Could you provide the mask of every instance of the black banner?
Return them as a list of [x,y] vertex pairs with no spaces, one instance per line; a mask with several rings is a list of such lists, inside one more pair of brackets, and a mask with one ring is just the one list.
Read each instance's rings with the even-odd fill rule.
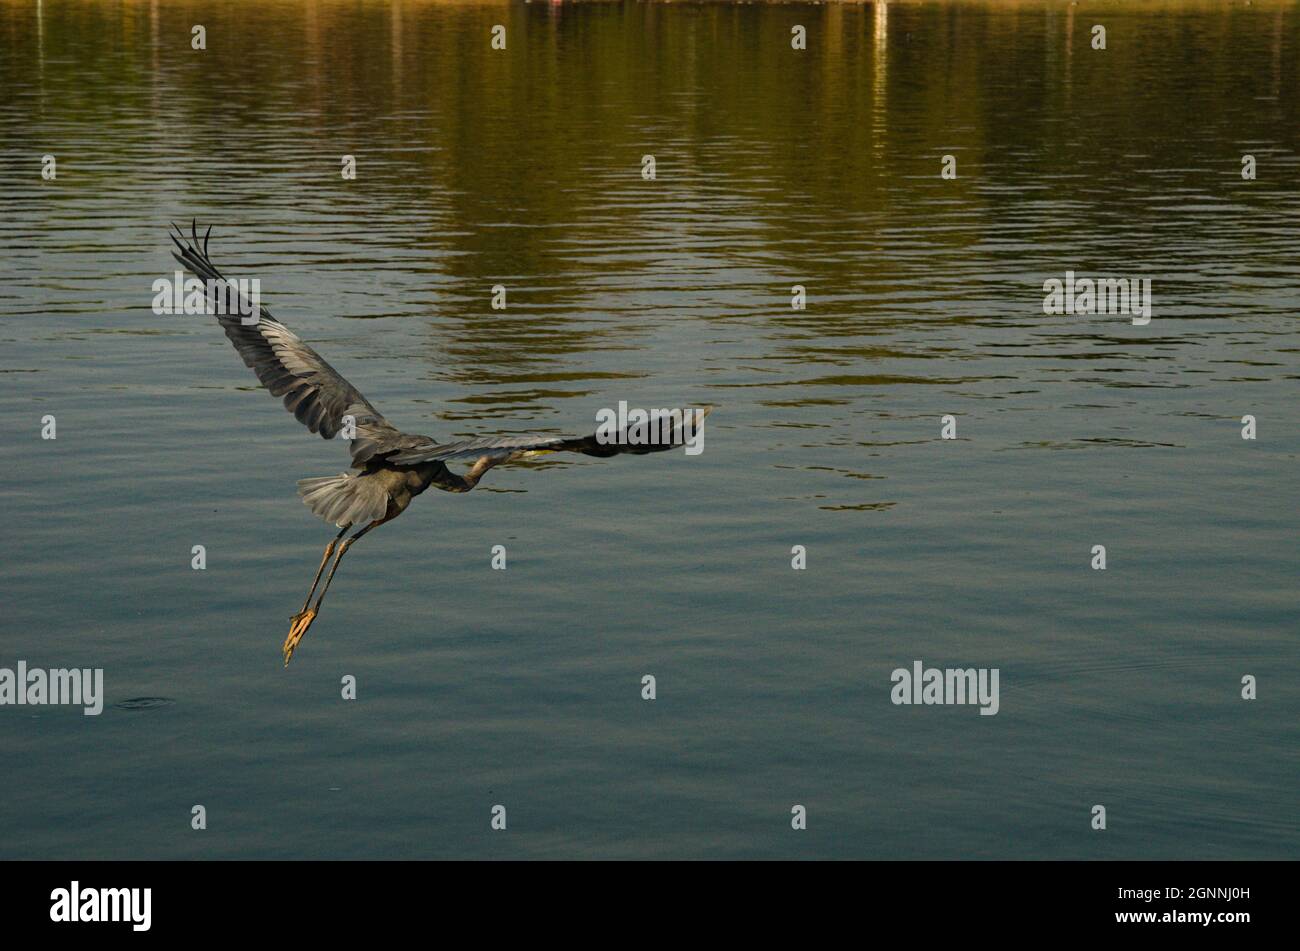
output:
[[1294,870],[1283,863],[1075,863],[951,862],[719,863],[153,862],[60,863],[33,862],[2,865],[6,934],[74,935],[80,940],[110,937],[218,938],[258,935],[272,922],[291,928],[296,940],[376,936],[384,931],[459,923],[488,929],[494,938],[521,928],[520,936],[539,939],[554,928],[569,935],[678,935],[711,931],[806,934],[834,926],[865,934],[907,932],[919,939],[1075,935],[1230,941],[1277,927],[1282,919],[1279,898]]

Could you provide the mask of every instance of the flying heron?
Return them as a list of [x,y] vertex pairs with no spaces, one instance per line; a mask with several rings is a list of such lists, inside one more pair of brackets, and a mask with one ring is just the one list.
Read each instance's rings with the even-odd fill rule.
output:
[[[698,428],[712,407],[683,412],[664,439],[649,443],[629,444],[626,432],[613,439],[535,435],[486,436],[441,444],[428,435],[404,433],[393,425],[350,383],[296,335],[259,305],[255,320],[217,308],[216,318],[242,358],[272,395],[283,398],[285,407],[312,432],[330,440],[340,433],[350,439],[351,469],[337,475],[299,480],[298,493],[312,512],[341,530],[327,545],[301,611],[290,618],[291,626],[282,647],[285,667],[317,616],[340,562],[353,543],[375,528],[401,515],[414,498],[430,487],[459,494],[472,490],[487,471],[498,464],[558,452],[573,452],[601,458],[624,453],[643,454],[684,446],[691,427]],[[205,283],[211,296],[214,286],[232,287],[207,257],[211,226],[200,240],[194,221],[189,238],[173,224],[174,257]],[[474,460],[462,475],[448,469],[448,461]],[[334,559],[314,606],[310,603],[332,555]],[[252,310],[252,303],[241,300],[237,310]],[[362,526],[345,540],[344,536],[353,526]]]

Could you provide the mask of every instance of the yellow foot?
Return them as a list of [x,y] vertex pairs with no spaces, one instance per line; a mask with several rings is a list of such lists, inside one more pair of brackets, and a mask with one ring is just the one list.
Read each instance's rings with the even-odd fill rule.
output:
[[317,616],[317,611],[312,608],[295,615],[291,618],[291,627],[282,648],[286,668],[296,648]]

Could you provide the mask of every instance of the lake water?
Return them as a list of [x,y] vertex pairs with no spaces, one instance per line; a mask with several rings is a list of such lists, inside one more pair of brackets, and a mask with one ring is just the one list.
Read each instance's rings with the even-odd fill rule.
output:
[[[1300,727],[1297,355],[1300,351],[1300,16],[1292,4],[588,5],[26,3],[0,1],[0,591],[0,667],[103,667],[106,708],[0,706],[0,858],[484,857],[1296,858]],[[286,671],[279,648],[332,531],[297,500],[294,481],[345,469],[343,447],[307,434],[254,380],[211,319],[153,314],[152,282],[173,272],[166,225],[212,222],[211,255],[231,276],[260,278],[263,301],[402,427],[446,439],[499,432],[591,433],[601,407],[715,404],[702,452],[498,467],[468,496],[430,492],[348,554],[319,618]],[[891,704],[892,670],[925,665],[1000,670],[1000,710]],[[1153,318],[1044,313],[1044,280],[1066,274],[1151,279]],[[506,545],[508,570],[490,569],[491,546]],[[507,807],[507,832],[489,828],[493,805]],[[807,50],[791,49],[791,25],[807,27]],[[807,831],[791,830],[793,805],[807,807]],[[508,309],[490,307],[495,284],[508,287]],[[190,48],[199,15],[207,49]]]

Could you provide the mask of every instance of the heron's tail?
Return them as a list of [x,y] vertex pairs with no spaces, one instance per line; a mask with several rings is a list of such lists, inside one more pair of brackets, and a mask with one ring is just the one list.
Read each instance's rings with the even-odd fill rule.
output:
[[341,528],[383,519],[387,512],[389,497],[379,480],[370,478],[363,474],[345,472],[335,476],[304,479],[297,482],[299,494],[314,514]]

